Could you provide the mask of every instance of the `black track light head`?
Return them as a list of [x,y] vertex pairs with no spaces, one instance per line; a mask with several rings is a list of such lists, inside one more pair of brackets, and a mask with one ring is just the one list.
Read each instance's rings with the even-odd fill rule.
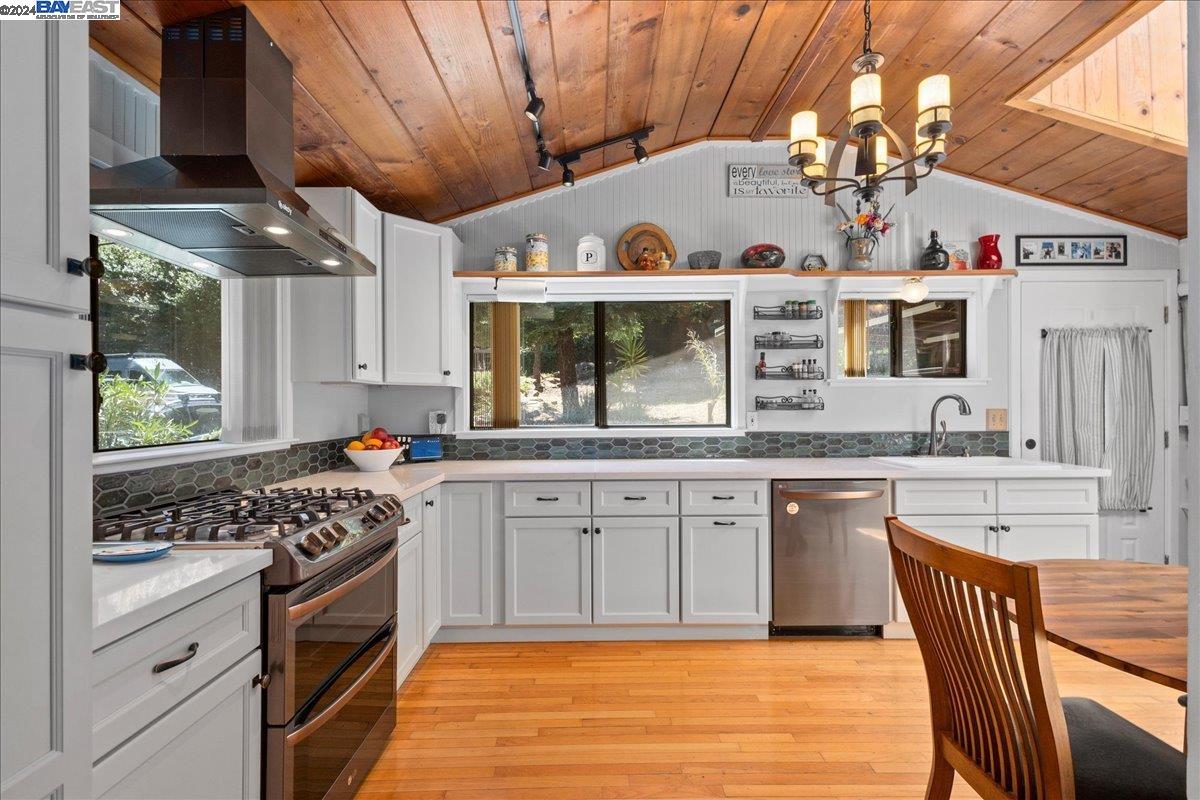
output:
[[639,141],[635,140],[633,152],[637,163],[642,164],[646,163],[649,159],[649,154]]
[[568,167],[563,167],[562,184],[565,187],[572,187],[575,182],[574,172]]
[[529,102],[524,113],[532,121],[538,121],[545,108],[545,104],[543,100],[535,94],[531,94]]
[[543,145],[538,148],[538,158],[537,165],[540,170],[547,171],[550,169],[552,158],[550,153]]

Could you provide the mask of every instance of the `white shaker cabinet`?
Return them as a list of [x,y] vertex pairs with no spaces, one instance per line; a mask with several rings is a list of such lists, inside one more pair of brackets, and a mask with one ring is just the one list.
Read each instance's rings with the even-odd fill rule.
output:
[[494,531],[496,514],[493,483],[448,483],[443,485],[441,499],[441,615],[443,627],[491,625],[495,622],[493,595]]
[[587,517],[559,517],[555,518],[510,518],[505,520],[505,623],[511,625],[541,625],[590,624],[592,620],[592,520]]
[[396,626],[396,650],[397,686],[401,685],[418,662],[424,650],[425,642],[422,618],[422,575],[423,571],[422,550],[422,534],[418,533],[401,544],[397,551],[396,577],[397,591]]
[[1086,559],[1099,557],[1099,520],[1096,514],[1025,514],[1021,515],[1001,515],[998,520],[996,556],[1013,561],[1027,561],[1041,559]]
[[88,257],[88,132],[78,117],[89,107],[87,22],[28,21],[0,23],[0,90],[5,110],[0,119],[0,349],[0,613],[0,798],[91,797],[90,651],[92,574],[90,561],[92,381],[90,372],[70,368],[70,355],[90,352],[90,325],[78,317],[89,309],[89,280],[67,272],[67,260]]
[[422,548],[423,566],[422,582],[423,600],[422,604],[423,636],[423,643],[426,648],[441,626],[440,563],[441,545],[441,486],[436,486],[422,493],[420,498],[423,514]]
[[376,265],[377,275],[361,277],[308,277],[291,279],[292,379],[303,382],[357,382],[378,383],[383,377],[383,293],[381,289],[384,267],[382,244],[382,214],[364,197],[348,187],[305,187],[297,191],[328,222],[345,241],[368,257]]
[[592,548],[592,599],[593,621],[599,624],[678,623],[680,586],[679,521],[677,517],[598,517],[593,519]]
[[260,796],[261,769],[261,690],[254,680],[261,670],[261,654],[256,650],[94,766],[92,796],[106,800],[155,800],[184,797],[200,800],[249,800]]
[[384,214],[384,382],[394,384],[464,386],[456,361],[461,337],[457,323],[459,316],[454,298],[452,271],[461,260],[462,243],[450,229],[390,214]]
[[730,623],[765,624],[770,621],[770,535],[768,518],[762,517],[683,517],[681,543],[681,616],[684,623]]
[[995,516],[989,515],[905,515],[900,517],[901,521],[925,533],[955,545],[983,553],[994,553],[996,536],[999,530]]

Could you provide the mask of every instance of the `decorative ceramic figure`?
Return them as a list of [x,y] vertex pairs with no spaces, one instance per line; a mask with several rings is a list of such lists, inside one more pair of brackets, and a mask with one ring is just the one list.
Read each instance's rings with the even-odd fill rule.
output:
[[671,262],[665,251],[659,254],[659,258],[656,264],[656,269],[660,271],[668,271],[671,267]]
[[920,265],[921,270],[947,270],[950,265],[949,253],[941,246],[937,230],[931,230],[929,242],[921,256]]
[[578,271],[601,272],[606,270],[606,254],[603,239],[590,233],[579,238],[577,249],[577,267]]
[[998,246],[999,234],[988,234],[978,238],[980,248],[976,264],[976,269],[1002,269],[1002,256]]
[[526,261],[525,265],[526,271],[535,272],[547,272],[549,265],[549,254],[548,235],[539,233],[526,235]]
[[651,251],[648,247],[644,247],[638,256],[635,263],[637,270],[644,271],[656,270],[659,259],[659,253]]
[[742,263],[745,267],[756,268],[781,268],[785,260],[785,253],[779,246],[768,243],[760,243],[749,247],[742,253],[741,258]]
[[722,254],[718,251],[706,250],[689,253],[687,257],[690,269],[713,269],[718,268]]

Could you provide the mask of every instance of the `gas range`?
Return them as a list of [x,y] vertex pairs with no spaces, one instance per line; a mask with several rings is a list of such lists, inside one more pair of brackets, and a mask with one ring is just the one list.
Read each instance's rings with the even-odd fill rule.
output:
[[299,583],[372,548],[374,544],[395,535],[399,527],[409,523],[402,503],[391,495],[376,496],[373,491],[354,488],[315,489],[220,490],[187,501],[172,502],[94,520],[93,539],[98,542],[133,541],[172,541],[177,547],[200,549],[250,547],[269,548],[275,551],[274,564],[263,573],[266,586],[289,586]]

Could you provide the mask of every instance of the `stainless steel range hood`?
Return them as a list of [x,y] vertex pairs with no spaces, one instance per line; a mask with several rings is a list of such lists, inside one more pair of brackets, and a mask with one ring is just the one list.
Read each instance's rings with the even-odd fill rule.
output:
[[329,225],[294,190],[291,63],[245,7],[237,7],[163,28],[160,122],[160,156],[93,172],[91,179],[92,230],[125,232],[118,240],[220,277],[252,277],[375,274],[375,264],[337,236]]

